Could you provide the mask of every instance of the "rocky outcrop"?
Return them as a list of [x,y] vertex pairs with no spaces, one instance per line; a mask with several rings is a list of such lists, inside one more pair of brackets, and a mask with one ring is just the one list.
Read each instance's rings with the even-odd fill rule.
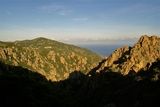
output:
[[37,39],[12,42],[0,42],[0,60],[8,64],[16,66],[21,66],[27,68],[31,70],[39,73],[45,76],[47,79],[55,81],[66,79],[69,75],[72,72],[76,70],[83,71],[83,73],[88,73],[91,68],[95,67],[97,63],[101,60],[101,57],[94,53],[88,50],[84,49],[71,45],[69,45],[52,40],[51,40],[44,38],[35,38]]
[[152,36],[150,37],[145,35],[143,36],[142,36],[136,44],[132,47],[124,46],[126,47],[119,48],[112,53],[109,57],[104,60],[103,59],[103,63],[100,63],[99,67],[95,69],[93,69],[97,72],[111,70],[115,72],[120,72],[125,75],[129,73],[131,71],[137,72],[141,70],[142,69],[148,69],[152,64],[154,62],[160,58],[160,38],[156,36]]

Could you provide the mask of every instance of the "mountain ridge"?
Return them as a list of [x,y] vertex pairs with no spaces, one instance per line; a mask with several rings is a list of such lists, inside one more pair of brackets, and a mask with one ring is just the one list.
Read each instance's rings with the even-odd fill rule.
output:
[[34,71],[38,71],[40,74],[45,75],[48,79],[55,80],[61,80],[67,78],[71,72],[78,70],[82,71],[85,73],[89,72],[89,71],[92,67],[96,66],[96,63],[101,60],[101,57],[89,50],[72,45],[67,44],[44,38],[40,37],[41,38],[36,38],[32,40],[28,40],[11,42],[1,42],[0,45],[0,60],[1,60],[7,64],[8,64],[25,67]]
[[152,36],[150,37],[146,35],[142,35],[144,36],[141,36],[137,43],[134,44],[133,47],[127,46],[122,47],[115,50],[110,56],[105,59],[100,63],[99,67],[94,69],[96,71],[94,72],[99,72],[104,71],[111,70],[115,72],[120,72],[125,75],[129,73],[130,71],[137,72],[142,69],[148,69],[149,66],[151,66],[151,64],[160,58],[160,38],[157,36]]
[[[80,71],[70,72],[68,77],[66,79],[59,81],[51,81],[44,75],[37,71],[37,72],[28,69],[21,66],[16,66],[4,63],[0,61],[0,92],[1,96],[0,98],[2,102],[0,104],[4,107],[13,106],[20,107],[24,106],[25,107],[35,107],[39,106],[44,107],[51,107],[55,106],[66,107],[90,107],[94,106],[101,107],[150,107],[159,105],[160,87],[160,57],[158,57],[159,53],[157,53],[159,45],[159,37],[150,37],[146,36],[141,38],[133,47],[126,46],[118,49],[110,56],[108,60],[104,59],[94,68],[86,75]],[[117,67],[123,67],[122,65],[126,63],[133,57],[135,57],[133,61],[132,60],[133,66],[136,59],[141,61],[149,55],[157,56],[145,59],[144,65],[150,62],[151,64],[143,67],[138,71],[129,72],[133,70],[132,69],[125,74],[124,73],[112,68],[113,66]],[[6,51],[5,54],[10,55],[12,51],[8,53],[8,50],[3,49]],[[104,66],[107,63],[109,66],[108,67]],[[137,58],[134,56],[138,54]],[[130,67],[128,63],[128,68]],[[95,71],[100,70],[97,72]]]

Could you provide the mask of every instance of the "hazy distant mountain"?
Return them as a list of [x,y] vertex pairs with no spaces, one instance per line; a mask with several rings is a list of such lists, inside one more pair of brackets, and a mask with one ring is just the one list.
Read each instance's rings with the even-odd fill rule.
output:
[[[115,38],[113,39],[109,38],[111,39],[107,38],[87,38],[89,39],[84,38],[72,39],[62,40],[67,43],[71,43],[79,45],[84,45],[85,44],[86,45],[91,44],[95,44],[102,45],[100,44],[113,45],[119,45],[124,44],[128,45],[126,44],[131,45],[133,44],[139,39],[135,37],[131,38]],[[79,42],[80,41],[82,42]]]
[[144,35],[146,36],[142,36],[139,40],[133,47],[125,46],[121,48],[116,49],[110,56],[102,61],[99,65],[99,66],[94,69],[97,72],[106,71],[110,70],[114,72],[119,72],[125,75],[129,73],[130,71],[135,72],[137,72],[143,69],[148,69],[156,60],[160,59],[160,38],[156,36],[151,36],[151,37]]
[[64,79],[68,77],[70,73],[76,70],[79,71],[83,71],[83,73],[87,73],[91,68],[95,67],[97,63],[101,60],[101,57],[94,53],[86,49],[85,49],[71,45],[66,44],[44,38],[35,38],[37,39],[20,41],[10,42],[0,42],[0,60],[6,63],[7,64],[15,65],[16,66],[21,66],[37,72],[43,75],[48,79],[55,80],[59,80]]

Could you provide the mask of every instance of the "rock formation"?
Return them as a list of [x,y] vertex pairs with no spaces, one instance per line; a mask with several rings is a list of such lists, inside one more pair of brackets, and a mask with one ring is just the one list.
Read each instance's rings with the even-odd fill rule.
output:
[[130,71],[137,72],[142,69],[148,69],[152,64],[154,62],[160,58],[160,38],[156,36],[151,36],[151,37],[144,35],[139,40],[133,47],[125,46],[121,48],[119,48],[112,53],[109,57],[103,60],[103,63],[100,63],[99,67],[98,67],[95,69],[93,69],[97,72],[111,70],[115,72],[120,72],[125,75],[129,73]]

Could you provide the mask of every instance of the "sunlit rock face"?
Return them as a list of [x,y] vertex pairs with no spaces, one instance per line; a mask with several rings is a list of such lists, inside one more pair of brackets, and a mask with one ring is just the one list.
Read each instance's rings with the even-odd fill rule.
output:
[[121,48],[119,48],[112,53],[109,57],[103,60],[103,63],[100,63],[99,67],[98,67],[95,69],[93,69],[97,72],[111,70],[115,72],[119,72],[125,75],[129,73],[131,71],[137,72],[141,70],[142,69],[148,69],[152,64],[154,62],[160,58],[160,38],[157,36],[152,36],[150,37],[146,35],[142,36],[141,37],[138,41],[133,47],[125,46]]

